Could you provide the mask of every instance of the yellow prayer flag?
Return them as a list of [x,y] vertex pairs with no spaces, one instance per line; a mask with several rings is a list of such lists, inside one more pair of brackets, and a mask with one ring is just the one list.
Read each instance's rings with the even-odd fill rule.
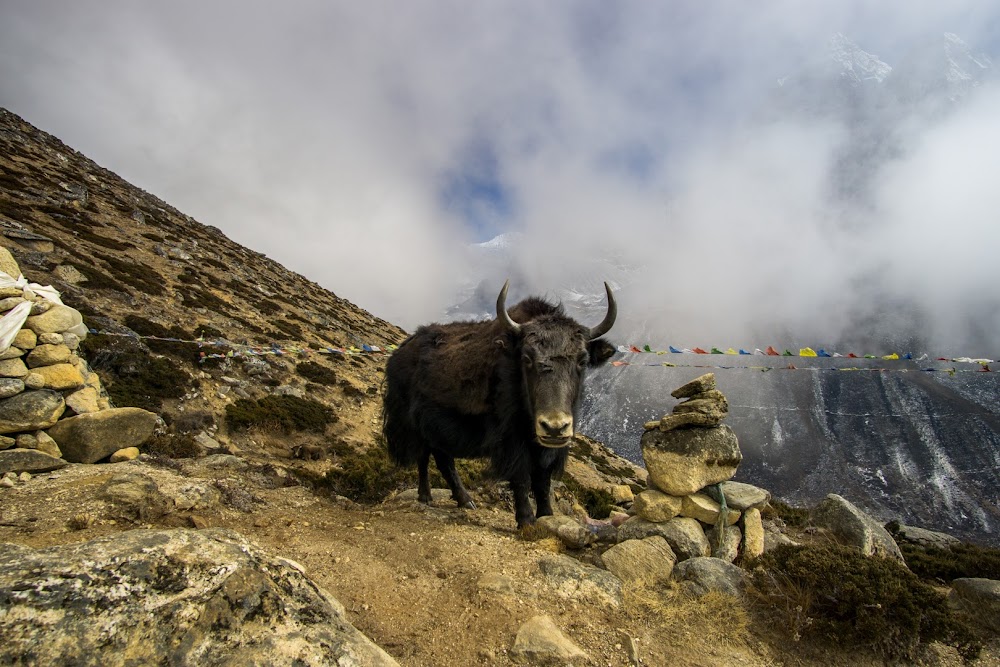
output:
[[799,356],[802,357],[817,357],[817,353],[809,347],[800,349]]

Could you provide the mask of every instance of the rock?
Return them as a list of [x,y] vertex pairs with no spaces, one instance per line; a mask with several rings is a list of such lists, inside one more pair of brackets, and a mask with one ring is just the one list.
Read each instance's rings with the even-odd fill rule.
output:
[[67,332],[63,334],[63,343],[72,351],[76,351],[79,347],[80,341],[80,337],[74,333]]
[[18,480],[23,483],[25,483],[31,480],[32,476],[31,472],[27,471],[23,471],[18,474]]
[[24,378],[29,372],[21,357],[9,359],[0,360],[0,377],[11,378]]
[[682,587],[692,595],[701,596],[711,591],[717,591],[736,596],[743,592],[745,575],[742,569],[719,558],[702,557],[687,560],[680,563],[674,568],[672,576],[673,580],[680,582]]
[[86,386],[66,396],[65,400],[67,408],[77,415],[93,413],[100,410],[98,399],[99,399],[99,394],[97,390],[90,386]]
[[536,525],[548,534],[556,537],[568,547],[574,549],[580,549],[586,546],[589,540],[590,534],[588,530],[573,518],[563,515],[552,515],[538,518]]
[[[418,502],[418,488],[410,488],[402,491],[393,496],[391,500],[402,501],[407,501]],[[451,492],[449,489],[433,488],[431,490],[432,502],[445,502],[451,500]]]
[[622,483],[621,485],[612,485],[610,488],[610,493],[615,504],[621,505],[633,502],[635,496],[631,487]]
[[697,397],[693,397],[675,406],[673,410],[673,414],[698,413],[707,416],[715,420],[717,424],[728,415],[728,402],[725,397],[721,392],[716,391],[709,394],[698,395]]
[[713,427],[718,425],[720,420],[697,412],[689,412],[685,413],[672,414],[662,417],[660,421],[646,422],[645,427],[646,431],[656,429],[664,432],[689,427]]
[[64,339],[62,334],[58,333],[45,333],[36,336],[37,344],[42,345],[61,345]]
[[710,556],[721,559],[731,563],[734,562],[739,555],[741,545],[743,541],[742,531],[736,526],[729,526],[725,528],[723,543],[719,545],[719,531],[717,525],[705,532],[710,545]]
[[53,365],[36,367],[32,369],[33,373],[41,375],[44,380],[44,386],[49,389],[60,391],[76,389],[84,386],[85,381],[81,372],[76,366],[70,363],[59,363]]
[[216,486],[209,482],[190,480],[174,490],[163,490],[164,494],[172,500],[175,509],[185,511],[191,510],[202,511],[217,509],[222,500],[222,494]]
[[972,618],[976,619],[994,632],[1000,632],[1000,581],[980,578],[959,578],[951,582],[952,590],[949,595],[949,603],[953,606],[964,611]]
[[520,627],[510,654],[515,661],[531,665],[557,665],[590,662],[589,656],[563,634],[548,615],[542,615],[531,618]]
[[894,558],[902,562],[904,560],[897,544],[881,524],[838,494],[829,494],[812,512],[811,517],[813,524],[827,529],[847,545],[858,548],[863,554]]
[[17,448],[32,449],[37,449],[38,439],[32,434],[24,433],[16,436],[15,440]]
[[[692,518],[714,527],[717,522],[721,511],[721,505],[704,493],[696,493],[682,498],[681,516]],[[728,509],[726,522],[728,526],[736,524],[742,513],[733,509]]]
[[669,579],[677,558],[665,539],[660,536],[653,536],[640,540],[627,540],[612,547],[603,553],[601,557],[605,568],[626,584],[640,582],[651,585]]
[[705,556],[709,555],[711,547],[701,525],[694,519],[679,517],[663,523],[655,523],[646,521],[638,517],[634,517],[623,524],[619,529],[619,543],[632,539],[643,539],[651,536],[658,535],[665,538],[679,561],[694,557]]
[[16,443],[16,439],[5,436],[0,436],[0,450],[4,450],[13,447]]
[[711,428],[698,428],[668,431],[651,430],[644,433],[641,439],[643,457],[649,474],[649,480],[658,489],[668,494],[682,497],[692,494],[709,485],[728,480],[735,474],[742,457],[736,436],[729,426],[721,425]]
[[5,476],[2,478],[0,478],[0,488],[12,488],[17,484],[13,478]]
[[62,454],[56,442],[44,431],[39,431],[35,434],[36,442],[36,449],[56,458],[62,458]]
[[518,592],[515,580],[510,576],[499,573],[486,573],[477,581],[477,588],[481,591],[485,591],[508,595],[514,595]]
[[65,345],[61,343],[59,344],[42,344],[37,346],[27,355],[26,360],[28,368],[34,368],[42,366],[50,366],[54,364],[66,363],[72,355],[72,351]]
[[110,409],[94,413],[79,415],[62,420],[49,429],[49,434],[59,445],[67,461],[83,463],[94,463],[108,456],[117,450],[142,445],[152,434],[158,418],[156,414],[139,408],[128,407]]
[[22,303],[28,301],[22,296],[11,296],[0,299],[0,313],[6,313]]
[[[762,509],[771,500],[771,492],[749,484],[729,480],[721,483],[722,491],[725,496],[728,508],[742,511],[751,507]],[[713,485],[701,490],[718,502],[720,499],[717,487]]]
[[89,333],[89,330],[85,323],[81,323],[63,331],[64,336],[72,334],[75,335],[80,342],[85,339]]
[[764,554],[765,542],[764,531],[760,511],[755,508],[748,508],[743,515],[743,553],[745,558],[754,558]]
[[584,564],[570,557],[557,554],[550,554],[542,557],[539,562],[540,569],[545,580],[556,592],[561,597],[569,599],[585,599],[618,608],[622,601],[622,582],[612,574],[604,570]]
[[43,389],[45,385],[45,377],[38,373],[30,372],[23,378],[23,382],[26,389],[31,390],[36,390]]
[[66,283],[75,285],[86,281],[89,279],[71,264],[62,264],[53,268],[53,275],[58,279]]
[[22,358],[25,354],[23,350],[13,346],[11,346],[5,351],[0,354],[0,361],[3,361]]
[[0,399],[11,397],[21,393],[25,390],[25,384],[22,379],[14,378],[0,378]]
[[793,546],[797,546],[799,544],[781,532],[777,527],[772,524],[765,524],[764,529],[764,553],[768,552],[780,546],[786,545]]
[[41,473],[59,469],[67,465],[66,461],[34,449],[13,448],[0,451],[0,474],[11,472],[24,472]]
[[716,379],[714,373],[708,373],[698,377],[677,389],[671,392],[671,396],[678,399],[688,398],[694,395],[714,390],[716,389]]
[[6,247],[0,246],[0,270],[15,280],[22,274],[16,261],[10,252]]
[[128,447],[116,451],[110,455],[109,460],[112,463],[125,462],[137,459],[141,453],[137,447]]
[[33,331],[37,334],[50,333],[61,333],[81,325],[83,321],[82,316],[78,311],[70,307],[58,304],[53,306],[45,313],[27,318],[25,327]]
[[55,424],[65,410],[65,403],[61,395],[53,391],[47,390],[26,391],[16,396],[0,400],[0,434],[33,431],[50,427]]
[[916,527],[897,524],[897,528],[892,531],[895,541],[912,543],[922,546],[932,546],[945,549],[961,543],[959,539],[949,534],[938,532]]
[[123,664],[125,650],[130,664],[251,664],[389,667],[398,664],[348,622],[342,604],[304,575],[300,566],[288,560],[273,556],[229,530],[135,530],[79,544],[36,550],[13,544],[0,545],[0,590],[8,591],[0,624],[0,663],[95,666]]
[[654,489],[647,489],[636,496],[633,502],[633,509],[639,517],[651,522],[663,522],[668,521],[680,513],[682,505],[682,499],[678,497],[669,495]]
[[32,350],[37,344],[37,334],[30,330],[31,329],[22,328],[17,334],[13,340],[12,345],[22,350]]

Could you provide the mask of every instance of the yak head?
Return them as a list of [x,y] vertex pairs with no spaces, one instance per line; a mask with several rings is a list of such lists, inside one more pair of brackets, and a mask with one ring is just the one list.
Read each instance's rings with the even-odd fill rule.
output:
[[506,282],[497,299],[497,318],[519,342],[513,349],[520,352],[521,377],[528,409],[532,416],[535,439],[542,446],[556,448],[568,446],[574,435],[574,417],[582,393],[583,377],[587,367],[600,365],[609,359],[615,348],[601,337],[610,330],[616,320],[617,306],[610,287],[605,283],[608,300],[608,309],[604,321],[592,328],[585,327],[563,314],[561,309],[537,300],[547,312],[540,313],[523,323],[514,322],[505,306],[508,287]]

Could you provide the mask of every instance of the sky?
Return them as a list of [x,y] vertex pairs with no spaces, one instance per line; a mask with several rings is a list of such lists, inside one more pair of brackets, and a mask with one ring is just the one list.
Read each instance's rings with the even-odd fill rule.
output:
[[1000,4],[978,0],[806,3],[789,0],[717,3],[561,1],[202,1],[81,3],[0,0],[0,104],[203,223],[408,330],[439,317],[478,268],[467,247],[506,232],[522,233],[521,273],[541,291],[605,257],[640,268],[621,289],[622,313],[673,342],[748,345],[779,335],[794,342],[879,337],[884,342],[915,340],[957,354],[1000,356],[999,264],[996,179],[1000,150],[1000,96],[992,83],[978,87],[955,113],[901,119],[902,148],[865,180],[864,207],[830,206],[831,171],[853,169],[843,158],[852,130],[843,120],[785,114],[774,107],[776,82],[823,58],[829,38],[838,32],[893,66],[945,32],[956,33],[977,52],[1000,58]]

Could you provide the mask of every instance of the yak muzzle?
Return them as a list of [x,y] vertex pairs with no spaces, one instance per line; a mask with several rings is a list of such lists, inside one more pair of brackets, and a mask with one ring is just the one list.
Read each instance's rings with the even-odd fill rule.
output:
[[572,440],[574,433],[572,415],[564,413],[547,413],[536,416],[535,428],[536,438],[540,445],[552,448],[560,448],[568,446]]

